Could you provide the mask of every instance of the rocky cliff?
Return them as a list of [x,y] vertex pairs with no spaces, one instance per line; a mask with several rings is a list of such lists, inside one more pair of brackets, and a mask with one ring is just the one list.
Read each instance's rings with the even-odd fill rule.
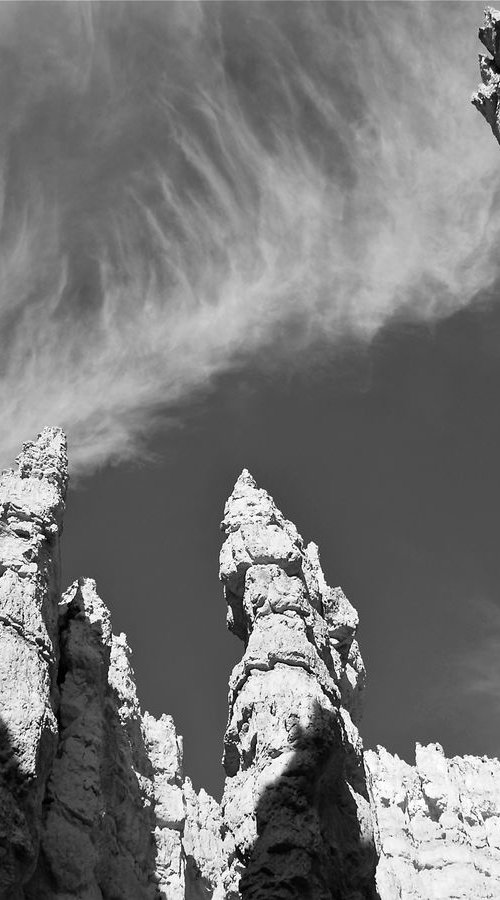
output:
[[220,805],[202,790],[197,794],[182,770],[182,742],[169,715],[157,720],[139,708],[126,638],[113,636],[108,612],[91,579],[80,579],[60,594],[59,549],[67,474],[65,438],[58,429],[45,429],[33,443],[25,444],[15,469],[0,478],[0,693],[1,697],[0,810],[0,900],[203,900],[435,900],[500,897],[500,762],[483,758],[445,759],[440,745],[418,746],[415,768],[382,749],[363,752],[359,731],[365,672],[356,638],[358,616],[341,589],[327,586],[315,544],[307,544],[246,470],[239,477],[224,510],[220,572],[228,608],[228,626],[245,644],[242,659],[231,673],[228,723],[224,741],[225,791]]
[[488,6],[485,10],[483,24],[479,31],[479,38],[492,57],[479,54],[479,66],[482,83],[472,97],[472,102],[489,123],[496,138],[500,143],[500,109],[499,105],[500,91],[500,13]]

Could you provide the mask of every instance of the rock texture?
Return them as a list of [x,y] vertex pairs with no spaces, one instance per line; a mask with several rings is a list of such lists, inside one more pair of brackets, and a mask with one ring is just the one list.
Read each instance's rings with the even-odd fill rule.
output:
[[484,13],[484,21],[482,26],[479,30],[479,38],[492,57],[481,54],[479,56],[479,64],[482,83],[471,97],[472,102],[489,123],[496,138],[500,143],[500,109],[499,105],[500,89],[500,13],[488,6]]
[[426,747],[416,744],[416,766],[412,766],[380,747],[376,752],[366,750],[365,757],[380,862],[377,871],[377,886],[382,900],[442,900],[447,897],[456,900],[494,900],[500,896],[500,762],[496,759],[470,757],[446,759],[440,744],[432,744]]
[[66,441],[59,429],[45,429],[35,442],[24,445],[16,471],[7,471],[0,479],[0,900],[186,900],[210,896],[220,868],[221,843],[218,805],[203,790],[198,796],[182,772],[182,742],[169,715],[157,719],[140,711],[125,635],[113,636],[108,612],[91,579],[79,579],[61,597],[59,579],[59,547],[67,474]]
[[356,638],[358,616],[341,589],[327,586],[315,544],[305,545],[297,530],[244,469],[225,507],[220,568],[228,610],[228,626],[244,643],[243,658],[231,673],[228,723],[224,741],[225,791],[220,805],[203,790],[197,793],[182,771],[182,742],[169,715],[156,718],[140,710],[126,637],[112,635],[109,613],[91,579],[80,578],[60,595],[59,548],[67,476],[65,438],[58,429],[45,429],[20,455],[17,469],[0,476],[0,900],[298,900],[486,900],[500,897],[500,761],[481,758],[446,759],[440,745],[418,746],[414,768],[383,749],[363,752],[359,731],[365,673]]
[[45,429],[36,442],[25,444],[19,457],[17,471],[6,471],[0,478],[0,763],[0,897],[21,897],[20,886],[30,877],[38,858],[43,803],[46,785],[56,751],[58,738],[56,678],[59,658],[58,632],[59,568],[59,548],[67,475],[66,443],[62,432],[56,429]]
[[26,896],[35,898],[76,897],[88,898],[117,895],[124,898],[145,898],[152,895],[147,882],[154,869],[153,817],[154,801],[152,766],[146,752],[139,709],[130,673],[125,640],[112,637],[108,611],[96,593],[94,581],[82,579],[69,588],[60,603],[60,646],[58,715],[59,741],[45,795],[41,850],[37,869],[26,890]]
[[229,685],[229,718],[224,745],[224,764],[227,775],[222,811],[228,866],[224,885],[227,897],[248,900],[374,898],[375,859],[370,811],[357,723],[365,672],[355,637],[358,622],[356,613],[340,589],[332,590],[326,585],[315,545],[305,546],[293,523],[287,521],[266,492],[257,487],[251,475],[244,469],[226,505],[222,526],[227,536],[221,554],[221,575],[228,604],[228,625],[245,643],[244,659],[234,668]]

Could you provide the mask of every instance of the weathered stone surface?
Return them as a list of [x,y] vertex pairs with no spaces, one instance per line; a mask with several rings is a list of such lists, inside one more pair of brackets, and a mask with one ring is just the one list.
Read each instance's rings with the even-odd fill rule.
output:
[[112,636],[108,610],[99,598],[93,580],[82,579],[67,590],[60,605],[60,657],[59,670],[60,700],[58,709],[59,742],[45,796],[41,851],[37,869],[26,891],[26,897],[41,898],[97,897],[148,898],[154,896],[151,878],[154,868],[155,850],[152,835],[154,825],[152,769],[142,737],[140,712],[123,636],[118,639]]
[[483,26],[479,30],[479,37],[491,56],[479,55],[479,65],[482,82],[472,96],[471,101],[482,114],[491,127],[496,138],[500,143],[500,110],[499,106],[500,88],[500,13],[488,6],[485,10]]
[[186,873],[185,900],[204,900],[208,897],[223,900],[222,880],[227,864],[225,850],[222,839],[222,818],[219,804],[202,789],[197,795],[187,777],[183,785],[186,808],[186,818],[182,841],[186,862]]
[[[47,429],[20,455],[18,470],[0,476],[0,900],[344,900],[492,900],[500,895],[500,761],[468,757],[446,760],[440,745],[418,746],[414,768],[381,748],[364,754],[358,730],[366,675],[356,639],[358,616],[341,589],[327,586],[315,544],[305,546],[298,532],[244,470],[225,508],[221,571],[231,630],[244,640],[244,655],[231,674],[228,723],[224,742],[225,790],[221,805],[182,775],[182,743],[170,716],[141,713],[126,637],[112,635],[109,613],[91,579],[78,579],[61,598],[59,586],[59,540],[66,482],[65,440],[58,429]],[[493,30],[486,38],[495,49]]]
[[446,759],[441,746],[435,743],[425,747],[416,744],[416,766],[411,766],[382,748],[364,753],[372,807],[376,823],[376,838],[380,859],[377,870],[377,886],[382,900],[397,898],[404,900],[471,900],[475,898],[490,900],[500,897],[500,762],[495,759],[469,757]]
[[266,492],[258,488],[250,474],[244,469],[227,503],[222,526],[227,536],[221,552],[220,572],[228,605],[228,627],[245,641],[245,654],[230,678],[229,719],[225,737],[224,762],[227,778],[222,804],[224,843],[229,865],[222,877],[225,897],[247,900],[290,898],[374,898],[375,859],[368,797],[364,777],[361,741],[351,713],[357,718],[365,672],[354,639],[358,617],[340,589],[332,590],[326,585],[314,544],[306,548],[294,525],[287,521]]
[[157,720],[146,712],[142,722],[148,756],[152,766],[152,792],[155,812],[154,824],[155,864],[154,880],[161,896],[174,900],[184,900],[184,882],[185,860],[182,845],[182,835],[185,819],[185,800],[181,789],[182,781],[182,739],[177,736],[172,718],[166,715]]
[[56,677],[58,658],[59,543],[67,478],[66,440],[60,430],[47,428],[32,442],[25,444],[17,461],[19,466],[0,475],[0,833],[0,897],[18,897],[37,862],[45,786],[56,750],[58,731],[56,716]]
[[182,742],[169,715],[156,719],[140,710],[126,637],[112,635],[109,613],[90,578],[76,581],[61,598],[59,580],[59,543],[67,477],[66,442],[59,429],[45,429],[35,442],[24,445],[16,470],[0,476],[0,804],[0,900],[146,900],[158,898],[185,900],[188,883],[193,897],[211,895],[223,862],[218,805],[202,791],[198,797],[182,772]]

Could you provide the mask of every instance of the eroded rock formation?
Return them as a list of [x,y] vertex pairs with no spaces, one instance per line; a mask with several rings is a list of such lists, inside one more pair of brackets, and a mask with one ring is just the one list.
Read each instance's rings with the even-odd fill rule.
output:
[[380,856],[377,872],[377,884],[382,900],[397,898],[409,900],[442,900],[447,897],[456,900],[494,900],[500,896],[500,762],[496,759],[469,757],[446,759],[441,745],[433,744],[426,747],[416,744],[416,763],[414,767],[383,749],[365,752],[365,757],[378,852]]
[[1,700],[0,809],[0,900],[333,900],[458,900],[500,897],[500,762],[483,758],[445,759],[440,745],[418,746],[415,768],[382,750],[363,752],[359,729],[365,673],[356,638],[358,616],[341,589],[326,585],[315,544],[307,544],[247,471],[242,473],[224,510],[221,568],[230,629],[244,642],[243,658],[231,674],[228,723],[224,743],[225,789],[221,805],[202,790],[197,794],[182,770],[182,742],[169,715],[156,719],[139,708],[126,637],[112,635],[110,616],[91,579],[80,579],[60,595],[59,548],[67,473],[65,438],[58,429],[45,429],[35,442],[24,445],[17,469],[0,477],[0,696]]
[[305,546],[294,525],[285,518],[265,491],[257,487],[251,475],[244,469],[226,505],[222,526],[227,536],[221,554],[221,573],[228,605],[228,625],[245,643],[245,654],[230,676],[229,719],[224,744],[224,764],[227,776],[222,805],[223,825],[229,863],[225,885],[227,898],[250,900],[298,898],[374,898],[375,857],[370,812],[358,729],[359,698],[364,682],[364,669],[355,637],[358,616],[340,589],[332,590],[326,585],[315,545]]
[[212,881],[220,870],[221,843],[217,804],[202,791],[198,797],[182,772],[182,742],[169,715],[156,719],[140,710],[125,635],[113,636],[108,612],[91,579],[80,579],[61,596],[59,580],[59,547],[67,474],[66,441],[60,429],[45,429],[35,442],[24,445],[16,471],[5,472],[0,481],[0,900],[148,900],[154,898],[173,900],[211,896]]
[[496,138],[500,143],[500,110],[499,106],[500,90],[500,12],[488,6],[484,13],[484,21],[482,26],[479,30],[479,38],[492,57],[483,54],[479,54],[479,66],[482,83],[471,97],[472,102],[489,123]]
[[0,657],[0,821],[0,896],[16,898],[38,861],[43,801],[58,741],[57,704],[57,676],[59,657],[58,625],[59,577],[59,546],[67,476],[66,443],[62,432],[47,428],[35,443],[26,443],[19,457],[17,471],[6,471],[0,478],[0,612],[1,634]]

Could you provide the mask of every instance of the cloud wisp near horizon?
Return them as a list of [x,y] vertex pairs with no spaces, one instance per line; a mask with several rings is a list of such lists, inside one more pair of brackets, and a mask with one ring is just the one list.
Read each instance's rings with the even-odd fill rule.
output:
[[72,473],[82,476],[107,463],[146,454],[149,434],[222,374],[238,366],[307,365],[326,346],[369,340],[394,316],[433,322],[469,304],[497,275],[496,245],[500,234],[500,160],[498,147],[468,100],[478,80],[476,35],[482,5],[474,3],[189,3],[4,4],[1,9],[0,278],[2,432],[0,462],[10,464],[21,443],[47,424],[61,425],[70,437]]

